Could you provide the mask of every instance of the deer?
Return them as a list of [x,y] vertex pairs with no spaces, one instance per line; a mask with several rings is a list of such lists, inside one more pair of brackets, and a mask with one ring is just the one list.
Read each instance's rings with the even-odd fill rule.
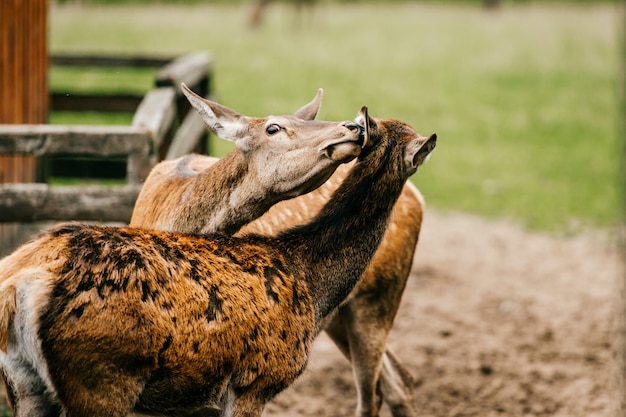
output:
[[[387,403],[394,417],[411,417],[415,415],[412,390],[414,384],[412,376],[395,353],[386,344],[410,273],[423,218],[424,198],[412,182],[407,182],[391,214],[390,225],[377,252],[352,294],[324,324],[324,330],[352,364],[357,391],[356,417],[373,417],[378,415],[382,399]],[[217,163],[223,166],[224,160],[204,155],[190,154],[177,159],[162,161],[153,168],[139,193],[129,226],[185,233],[214,233],[218,232],[243,236],[250,233],[273,236],[288,228],[306,223],[314,217],[352,170],[354,161],[340,165],[329,179],[318,188],[300,196],[278,202],[256,220],[251,216],[235,218],[232,214],[226,222],[220,214],[227,211],[229,207],[223,207],[228,200],[217,201],[210,196],[229,193],[228,182],[214,180],[222,175],[224,169],[215,170]],[[253,204],[262,202],[253,193],[245,200],[246,212],[260,214],[266,208],[255,209]],[[186,195],[184,219],[179,216],[180,196]],[[210,187],[205,185],[211,178]],[[252,183],[248,190],[254,190]]]
[[392,209],[410,175],[414,174],[436,145],[436,133],[423,138],[404,122],[372,118],[364,106],[356,118],[362,127],[363,146],[352,171],[312,221],[270,237],[251,234],[241,237],[218,234],[188,234],[130,227],[64,223],[48,229],[0,261],[0,368],[14,416],[124,416],[131,412],[153,415],[260,417],[265,404],[294,381],[305,369],[312,340],[323,322],[353,290],[383,239]]
[[[130,225],[157,223],[165,231],[192,231],[196,233],[234,233],[243,225],[259,217],[277,202],[309,192],[324,183],[340,164],[353,160],[360,153],[358,126],[352,122],[331,122],[315,120],[321,105],[324,89],[319,89],[313,100],[296,111],[293,116],[269,116],[263,118],[244,116],[225,106],[199,96],[182,83],[181,90],[212,133],[220,138],[235,143],[235,149],[202,173],[193,172],[187,166],[194,156],[184,157],[177,167],[175,184],[162,173],[161,162],[152,169],[145,181],[132,213]],[[196,216],[198,212],[212,212],[209,220]]]
[[[261,23],[264,13],[268,6],[272,1],[270,0],[255,0],[252,9],[250,16],[249,22],[249,26],[251,29],[255,29],[259,27]],[[292,0],[291,2],[293,3],[296,9],[296,13],[298,18],[300,18],[302,14],[305,7],[312,9],[316,0]]]

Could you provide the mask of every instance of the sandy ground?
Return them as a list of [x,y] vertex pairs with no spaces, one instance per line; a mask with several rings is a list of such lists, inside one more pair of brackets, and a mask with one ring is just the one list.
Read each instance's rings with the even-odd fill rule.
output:
[[[621,292],[623,269],[615,239],[599,232],[571,238],[557,238],[529,232],[506,222],[493,222],[467,215],[444,215],[428,210],[413,269],[389,343],[415,377],[415,402],[420,415],[437,417],[472,416],[478,417],[505,416],[622,417],[618,397],[625,398],[623,386],[619,384],[620,366],[616,360],[616,335],[618,311],[623,307]],[[356,398],[350,364],[323,333],[316,341],[309,366],[301,378],[266,407],[265,417],[307,416],[353,416]],[[388,417],[390,412],[384,407],[381,416]]]
[[[614,241],[600,233],[565,239],[528,232],[505,222],[492,222],[466,215],[441,215],[428,210],[413,269],[389,343],[411,371],[415,379],[415,401],[420,416],[542,416],[585,417],[621,415],[618,402],[620,367],[615,359],[617,316],[621,303],[622,263]],[[266,408],[265,416],[353,416],[356,398],[350,363],[340,355],[327,335],[318,337],[308,370],[297,382]],[[384,408],[382,416],[391,415]]]

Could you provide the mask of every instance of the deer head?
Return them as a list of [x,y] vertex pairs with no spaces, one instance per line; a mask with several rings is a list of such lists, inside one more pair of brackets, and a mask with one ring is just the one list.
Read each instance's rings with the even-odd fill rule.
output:
[[229,108],[201,97],[182,84],[182,90],[194,108],[198,111],[209,130],[219,138],[232,142],[244,158],[248,159],[248,167],[256,176],[255,180],[260,189],[272,191],[285,197],[293,197],[317,188],[332,174],[339,164],[348,162],[360,154],[363,137],[361,126],[353,122],[331,122],[314,120],[320,108],[323,90],[319,89],[314,99],[296,111],[293,116],[271,116],[260,118],[244,116]]
[[[433,134],[427,138],[418,134],[414,140],[407,144],[404,150],[404,166],[407,172],[411,175],[430,157],[431,151],[436,147],[437,135]],[[354,121],[363,128],[363,138],[362,151],[359,158],[364,158],[372,146],[383,133],[381,131],[382,127],[377,123],[376,119],[369,116],[367,107],[363,105]],[[401,128],[405,128],[401,124],[400,127],[395,127],[396,129]]]

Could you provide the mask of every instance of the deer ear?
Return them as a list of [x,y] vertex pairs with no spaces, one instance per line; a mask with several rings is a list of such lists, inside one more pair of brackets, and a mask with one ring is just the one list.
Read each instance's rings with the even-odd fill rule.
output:
[[355,122],[364,127],[364,139],[362,147],[365,148],[371,146],[372,135],[378,127],[376,121],[372,118],[369,115],[367,106],[363,106],[360,110],[355,119]]
[[305,120],[315,120],[320,109],[323,96],[323,89],[319,88],[316,95],[313,100],[304,106],[299,109],[294,113],[294,117],[296,117]]
[[407,165],[412,169],[417,170],[419,166],[425,162],[432,151],[436,146],[437,136],[434,132],[431,136],[424,141],[422,137],[415,139],[407,148],[405,158]]
[[217,103],[206,99],[196,94],[183,83],[181,83],[182,91],[196,111],[198,112],[208,129],[219,138],[237,143],[240,140],[245,137],[247,128],[246,117],[240,114],[235,111]]

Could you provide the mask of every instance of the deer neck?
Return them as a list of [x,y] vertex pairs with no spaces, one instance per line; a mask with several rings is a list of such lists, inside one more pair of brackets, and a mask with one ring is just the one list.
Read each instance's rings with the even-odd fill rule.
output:
[[392,209],[402,190],[404,183],[398,172],[399,161],[393,160],[390,146],[381,144],[377,149],[356,164],[351,172],[313,222],[284,233],[286,250],[291,252],[297,261],[293,264],[302,271],[305,279],[308,283],[314,301],[318,328],[321,321],[331,313],[345,300],[356,284],[370,262],[383,238]]
[[193,233],[211,234],[218,233],[233,235],[243,226],[261,216],[276,202],[268,191],[259,186],[248,159],[239,150],[235,150],[219,160],[215,164],[198,174],[189,185],[181,197],[180,202],[180,211],[181,215],[177,216],[175,230]]

